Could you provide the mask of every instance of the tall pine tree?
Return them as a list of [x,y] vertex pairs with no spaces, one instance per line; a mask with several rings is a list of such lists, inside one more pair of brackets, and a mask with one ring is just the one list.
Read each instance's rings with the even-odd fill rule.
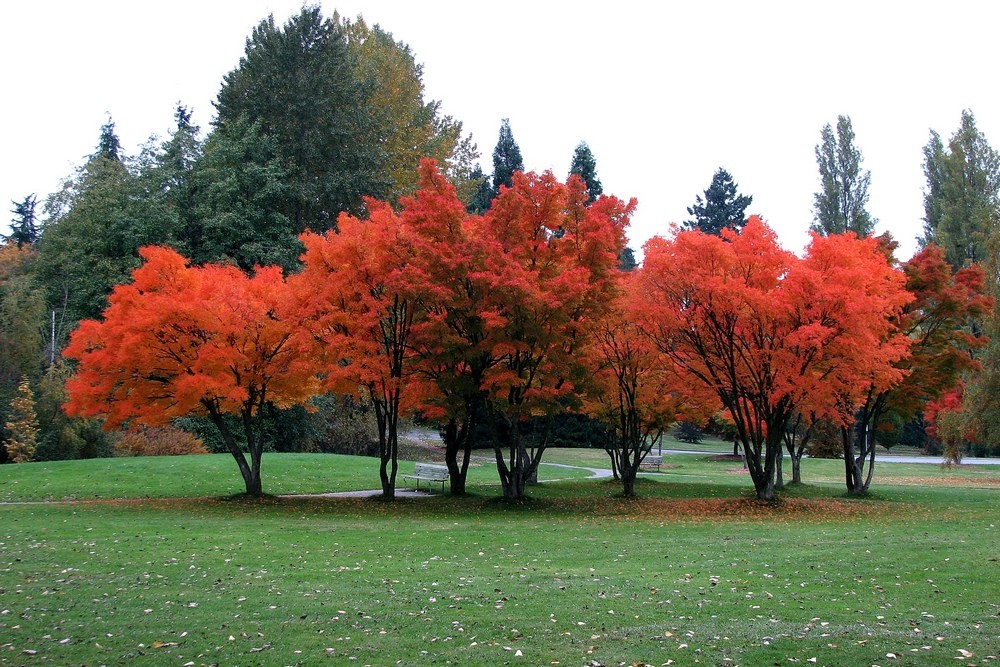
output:
[[37,222],[36,210],[37,202],[35,194],[27,195],[22,202],[12,201],[14,207],[11,211],[14,215],[11,222],[11,235],[3,236],[4,240],[16,244],[19,249],[27,245],[32,245],[38,240],[39,232]]
[[587,186],[588,198],[588,204],[592,203],[603,194],[603,186],[597,175],[596,168],[596,161],[587,142],[581,142],[574,151],[569,173],[571,175],[579,175]]
[[518,171],[524,171],[523,159],[518,145],[513,136],[508,118],[503,118],[501,126],[498,141],[493,151],[492,199],[499,195],[501,186],[510,188],[513,184],[513,174]]
[[695,204],[687,209],[688,214],[695,217],[681,224],[684,229],[701,231],[707,234],[719,236],[723,229],[729,228],[739,232],[747,222],[745,211],[752,203],[752,196],[738,194],[738,186],[729,172],[721,166],[714,175],[709,187],[704,192],[704,197],[697,195]]

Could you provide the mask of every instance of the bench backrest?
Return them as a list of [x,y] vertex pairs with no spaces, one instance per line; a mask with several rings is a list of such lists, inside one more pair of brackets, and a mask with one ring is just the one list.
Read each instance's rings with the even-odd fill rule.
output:
[[415,463],[414,475],[420,477],[438,479],[446,479],[448,476],[448,468],[445,466],[433,464],[419,463]]

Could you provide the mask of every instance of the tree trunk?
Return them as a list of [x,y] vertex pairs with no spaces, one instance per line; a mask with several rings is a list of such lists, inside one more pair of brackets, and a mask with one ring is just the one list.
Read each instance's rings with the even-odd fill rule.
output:
[[[523,499],[525,495],[525,487],[533,475],[537,474],[537,467],[545,448],[544,442],[534,449],[534,454],[529,452],[521,436],[519,421],[506,415],[500,415],[504,421],[502,432],[494,430],[494,448],[498,471],[504,498],[511,499]],[[504,448],[508,453],[510,461],[509,466],[504,458]]]
[[848,493],[852,495],[860,495],[866,493],[869,489],[873,476],[875,460],[875,445],[874,438],[862,424],[858,424],[853,428],[842,427],[843,452],[845,465],[845,480]]
[[[261,469],[263,446],[257,439],[254,429],[254,424],[251,407],[243,407],[243,425],[251,459],[250,470],[250,478],[247,482],[247,494],[254,497],[259,497],[263,496],[261,476]],[[264,406],[260,405],[258,410]]]
[[445,462],[449,472],[450,494],[458,496],[465,495],[467,476],[475,435],[479,421],[480,406],[477,399],[467,399],[465,403],[465,410],[462,425],[453,416],[447,423],[443,436],[445,447]]
[[792,483],[795,485],[801,484],[801,460],[802,452],[800,451],[796,453],[794,451],[791,455],[792,473]]
[[605,446],[605,450],[609,457],[610,461],[614,480],[618,482],[621,478],[618,461],[617,445],[612,443]]
[[[463,446],[469,440],[467,429],[459,429],[456,419],[451,418],[446,425],[443,435],[443,439],[445,446],[445,462],[449,472],[450,493],[457,496],[466,494],[466,473],[470,447]],[[460,452],[464,452],[463,461],[459,463],[458,456]]]
[[[754,485],[757,498],[761,500],[773,500],[775,491],[776,463],[777,455],[781,449],[780,442],[776,443],[770,437],[765,439],[763,446],[764,451],[760,452],[760,446],[754,446],[750,443],[744,442],[743,444],[747,466]],[[761,459],[762,452],[764,460],[762,465]]]
[[[259,497],[263,495],[260,469],[261,465],[262,451],[258,448],[251,447],[251,462],[248,463],[245,455],[215,404],[210,401],[201,401],[207,408],[210,419],[219,432],[227,449],[237,463],[244,482],[247,496]],[[256,441],[251,428],[247,434],[248,444]],[[248,414],[244,414],[243,423],[245,430],[250,422]]]
[[783,450],[780,447],[776,459],[776,480],[775,485],[776,489],[784,489],[783,464],[784,461]]
[[630,473],[623,474],[622,478],[623,490],[623,496],[629,498],[635,497],[635,488],[636,470],[631,468]]
[[398,468],[398,425],[399,399],[398,395],[394,396],[390,393],[388,399],[376,396],[374,387],[370,389],[379,435],[380,464],[379,473],[383,498],[390,500],[395,498],[396,479]]

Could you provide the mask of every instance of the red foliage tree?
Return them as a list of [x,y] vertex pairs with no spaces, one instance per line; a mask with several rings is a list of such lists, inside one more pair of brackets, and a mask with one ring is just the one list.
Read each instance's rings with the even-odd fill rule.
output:
[[444,422],[443,437],[451,494],[463,496],[476,432],[485,416],[487,393],[484,385],[487,371],[501,361],[496,344],[502,331],[495,313],[500,312],[504,291],[496,288],[499,278],[487,271],[487,245],[481,242],[484,232],[481,218],[469,215],[452,186],[430,159],[420,165],[420,188],[411,199],[406,200],[403,214],[412,250],[409,267],[410,287],[421,310],[420,336],[414,337],[412,347],[418,358],[410,388],[424,415]]
[[654,443],[662,437],[663,432],[679,419],[703,422],[718,409],[718,400],[708,391],[696,392],[702,387],[683,381],[672,360],[660,354],[653,342],[642,330],[642,307],[635,307],[636,273],[620,273],[618,279],[620,292],[610,308],[599,316],[585,350],[590,376],[586,404],[589,412],[607,424],[610,438],[607,450],[611,458],[614,477],[623,484],[623,494],[628,497],[635,495],[635,481],[640,465]]
[[[63,355],[78,362],[77,372],[67,383],[69,398],[65,408],[70,415],[103,417],[107,428],[129,423],[161,426],[176,417],[192,414],[208,415],[240,469],[248,496],[262,496],[261,461],[264,445],[256,435],[255,422],[261,408],[269,403],[281,408],[303,403],[318,390],[315,369],[300,342],[301,319],[279,267],[260,268],[252,277],[231,266],[211,265],[191,267],[181,255],[168,248],[148,247],[140,251],[145,263],[133,272],[133,283],[116,286],[101,320],[84,320],[73,334]],[[247,446],[249,462],[241,447],[241,435]],[[229,415],[239,418],[235,432]]]
[[624,246],[624,231],[635,204],[604,196],[588,206],[588,195],[582,179],[572,178],[563,185],[548,171],[542,175],[515,173],[513,187],[503,190],[482,220],[476,237],[483,246],[485,276],[496,282],[491,288],[494,298],[490,310],[481,314],[492,331],[492,354],[500,361],[486,370],[484,380],[494,434],[494,453],[505,498],[523,497],[526,483],[534,475],[547,443],[546,434],[529,445],[522,436],[521,423],[531,415],[550,415],[571,405],[587,372],[580,353],[589,328],[611,301],[618,254]]
[[874,378],[888,386],[903,374],[892,365],[906,354],[906,339],[893,334],[892,319],[908,299],[901,274],[892,270],[874,240],[843,237],[814,238],[802,260],[780,248],[773,232],[755,215],[739,234],[726,231],[721,238],[696,232],[679,232],[673,240],[655,238],[646,245],[646,260],[640,275],[648,335],[690,378],[714,390],[734,421],[758,498],[772,499],[782,438],[792,416],[803,407],[842,423],[850,422],[865,379]]
[[380,478],[384,498],[394,498],[398,465],[398,424],[405,408],[406,388],[412,374],[412,336],[415,318],[419,318],[419,307],[414,297],[416,281],[409,271],[412,255],[406,222],[385,203],[369,199],[366,203],[370,213],[366,221],[343,213],[338,220],[338,229],[322,236],[306,233],[301,238],[306,248],[303,271],[290,280],[311,313],[309,328],[318,346],[314,354],[322,361],[328,388],[351,394],[360,387],[370,395],[377,423],[380,458]]
[[446,453],[453,493],[462,493],[476,426],[485,422],[494,427],[494,451],[505,497],[520,497],[544,450],[545,441],[529,446],[521,437],[523,420],[563,409],[574,396],[582,368],[577,355],[589,319],[607,306],[618,253],[624,244],[624,230],[634,205],[606,196],[588,207],[585,188],[579,178],[563,185],[550,174],[518,174],[486,216],[470,216],[431,160],[421,165],[421,187],[412,199],[405,201],[400,215],[409,249],[405,273],[409,296],[421,310],[408,346],[417,357],[411,387],[425,414],[444,420]]
[[973,426],[973,422],[965,412],[968,408],[963,404],[964,386],[960,381],[957,387],[933,400],[928,402],[925,409],[924,417],[928,424],[927,431],[929,436],[937,440],[942,445],[945,465],[960,464],[967,444],[975,439],[976,434]]
[[989,312],[994,302],[985,293],[985,274],[979,266],[973,265],[954,272],[940,247],[930,243],[901,266],[906,278],[905,287],[914,297],[905,307],[898,320],[898,329],[910,340],[910,353],[894,365],[903,372],[903,380],[897,384],[886,386],[871,382],[857,408],[855,423],[842,429],[847,490],[852,493],[862,493],[869,488],[872,478],[875,453],[875,432],[888,410],[894,410],[904,419],[909,419],[928,402],[949,394],[958,387],[963,374],[979,368],[972,351],[986,344],[986,338],[975,333],[971,324]]

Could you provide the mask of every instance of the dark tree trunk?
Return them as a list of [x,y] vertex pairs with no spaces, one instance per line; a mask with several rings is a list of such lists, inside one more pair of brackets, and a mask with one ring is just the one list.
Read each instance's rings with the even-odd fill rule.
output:
[[618,455],[617,448],[615,445],[611,445],[604,448],[609,457],[611,464],[612,473],[614,481],[620,481],[621,475],[618,464]]
[[379,435],[379,448],[380,464],[379,473],[383,498],[390,500],[395,498],[396,479],[398,468],[398,426],[399,396],[390,396],[389,400],[380,400],[372,389],[372,398]]
[[776,476],[777,460],[781,450],[781,445],[777,438],[772,435],[768,437],[759,446],[749,442],[743,443],[747,467],[754,485],[756,495],[759,500],[773,500],[776,487]]
[[232,432],[227,425],[223,416],[214,402],[210,401],[201,401],[207,409],[210,419],[218,430],[228,451],[232,455],[238,466],[245,485],[247,495],[253,497],[260,497],[264,494],[262,490],[261,471],[262,448],[257,442],[253,430],[249,407],[243,408],[242,421],[251,458],[249,462]]
[[445,461],[449,471],[450,494],[458,496],[465,495],[467,476],[476,431],[478,424],[481,405],[479,398],[470,398],[466,400],[463,420],[460,425],[457,419],[452,418],[448,421],[443,436],[445,447]]
[[780,490],[784,488],[783,465],[784,461],[783,452],[780,448],[776,458],[776,475],[775,488]]
[[623,488],[623,496],[630,498],[635,497],[635,482],[637,469],[636,465],[636,469],[632,469],[628,472],[622,475],[621,481]]
[[250,471],[250,478],[247,482],[247,494],[254,497],[261,497],[263,494],[261,476],[261,468],[263,449],[263,445],[257,439],[252,416],[252,408],[246,407],[243,411],[243,424],[251,460]]
[[791,456],[792,472],[792,483],[796,485],[801,484],[801,453],[797,455],[793,453]]
[[862,409],[853,427],[842,427],[841,430],[845,468],[845,482],[848,493],[852,495],[860,495],[866,493],[869,489],[873,476],[875,461],[875,444],[874,435],[870,426],[870,416],[868,410]]
[[[500,415],[502,424],[494,424],[494,448],[498,471],[504,498],[509,499],[524,499],[526,486],[537,473],[537,468],[545,448],[548,426],[546,428],[546,434],[539,445],[529,450],[521,436],[519,420],[506,415]],[[504,457],[504,449],[509,457],[509,466]]]

